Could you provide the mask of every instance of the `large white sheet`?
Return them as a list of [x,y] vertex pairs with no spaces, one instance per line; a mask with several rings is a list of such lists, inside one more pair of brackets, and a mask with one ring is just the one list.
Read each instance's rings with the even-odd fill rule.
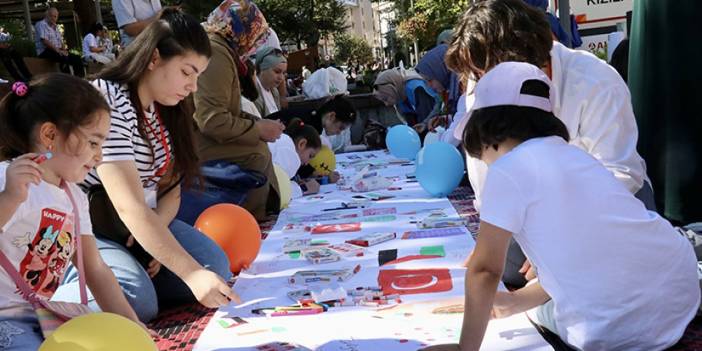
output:
[[[359,218],[317,218],[316,222],[303,222],[307,225],[355,222],[363,219],[362,210],[322,211],[323,209],[339,207],[342,201],[349,202],[357,193],[337,190],[337,185],[324,185],[319,195],[294,200],[280,216],[277,223],[263,244],[259,256],[248,270],[241,273],[234,287],[245,303],[238,306],[230,305],[217,311],[195,346],[194,350],[291,350],[288,346],[279,344],[276,349],[272,343],[282,342],[295,344],[309,349],[349,351],[356,350],[415,350],[421,346],[458,341],[463,314],[440,315],[430,313],[434,308],[463,302],[465,270],[460,265],[475,244],[467,229],[463,235],[409,240],[398,239],[404,231],[418,229],[414,222],[424,217],[432,210],[441,210],[450,216],[458,215],[448,199],[430,198],[417,183],[407,179],[406,174],[414,172],[414,165],[393,164],[377,171],[387,177],[397,177],[393,186],[402,190],[383,190],[374,193],[395,196],[391,199],[368,203],[371,209],[395,208],[395,217],[369,217],[381,221],[363,222],[361,232],[315,235],[302,231],[283,231],[284,226],[319,214],[334,215],[358,214]],[[352,268],[360,263],[362,269],[350,279],[339,284],[347,289],[364,286],[377,286],[379,269],[449,268],[453,285],[451,290],[445,292],[402,296],[403,303],[391,309],[381,310],[371,307],[335,307],[322,314],[302,316],[268,317],[252,314],[251,309],[264,307],[290,305],[294,303],[286,296],[289,291],[303,289],[304,285],[292,285],[287,282],[288,277],[300,270]],[[315,265],[306,260],[283,253],[282,246],[287,239],[304,238],[322,239],[334,243],[340,243],[364,234],[389,231],[398,233],[398,238],[369,248],[363,257],[346,257],[337,262]],[[549,346],[531,325],[523,313],[509,318],[490,322],[483,344],[484,350],[550,350]],[[378,266],[377,254],[379,250],[398,249],[398,257],[419,254],[421,247],[441,245],[444,249],[445,257],[410,261],[393,265]],[[337,155],[338,172],[348,176],[354,173],[353,162],[369,161],[384,164],[393,158],[382,151]],[[235,321],[235,316],[248,322],[229,328]]]

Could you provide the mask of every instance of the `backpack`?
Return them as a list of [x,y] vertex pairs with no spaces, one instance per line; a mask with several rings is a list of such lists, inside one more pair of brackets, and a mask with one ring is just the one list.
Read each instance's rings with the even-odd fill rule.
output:
[[387,148],[385,140],[388,130],[384,125],[372,119],[369,119],[366,124],[364,129],[363,140],[364,144],[368,146],[368,150],[372,150],[385,149]]

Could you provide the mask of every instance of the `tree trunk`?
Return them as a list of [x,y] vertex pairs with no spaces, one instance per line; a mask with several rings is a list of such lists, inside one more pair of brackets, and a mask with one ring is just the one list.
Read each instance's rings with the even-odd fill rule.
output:
[[94,0],[74,0],[74,10],[78,17],[79,21],[78,25],[82,35],[86,35],[89,31],[92,25],[97,22],[96,10]]

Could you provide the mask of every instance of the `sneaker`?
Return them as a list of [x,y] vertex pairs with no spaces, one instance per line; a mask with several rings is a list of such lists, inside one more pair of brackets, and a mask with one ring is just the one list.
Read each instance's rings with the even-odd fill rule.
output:
[[9,83],[9,80],[7,80],[0,78],[0,84],[5,84]]

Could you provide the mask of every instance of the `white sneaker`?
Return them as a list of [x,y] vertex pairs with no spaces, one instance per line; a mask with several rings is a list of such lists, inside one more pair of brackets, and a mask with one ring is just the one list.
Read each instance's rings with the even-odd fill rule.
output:
[[5,84],[9,83],[9,80],[7,80],[0,78],[0,84]]

